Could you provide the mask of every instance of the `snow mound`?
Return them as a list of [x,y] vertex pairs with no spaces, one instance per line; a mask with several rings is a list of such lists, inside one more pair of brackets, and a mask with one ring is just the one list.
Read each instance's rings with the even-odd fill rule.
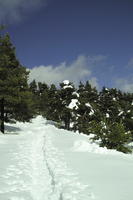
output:
[[70,83],[69,80],[65,80],[62,82],[66,85],[68,85]]
[[105,147],[99,147],[99,145],[95,143],[92,143],[88,141],[89,142],[82,140],[78,140],[74,142],[72,150],[76,152],[87,152],[101,154],[114,154],[112,155],[119,154],[124,154],[120,152],[118,152],[115,150],[110,150]]

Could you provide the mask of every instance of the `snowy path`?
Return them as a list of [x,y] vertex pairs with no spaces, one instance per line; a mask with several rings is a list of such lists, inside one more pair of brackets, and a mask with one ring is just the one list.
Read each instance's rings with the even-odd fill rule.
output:
[[[89,200],[94,199],[92,192],[91,194],[87,185],[83,184],[78,180],[78,176],[73,171],[69,169],[65,161],[63,153],[53,146],[52,141],[52,134],[50,134],[49,127],[45,125],[45,120],[39,117],[35,119],[34,118],[33,123],[17,123],[13,128],[8,125],[8,131],[10,131],[10,135],[0,135],[0,200],[80,200],[84,199]],[[17,134],[11,134],[15,132]],[[17,129],[19,126],[20,130]]]
[[[64,130],[59,130],[52,127],[53,131],[52,140],[55,147],[58,147],[59,150],[63,152],[67,165],[76,171],[78,175],[78,179],[83,183],[89,185],[88,190],[84,191],[90,193],[90,198],[98,200],[133,200],[133,154],[129,155],[124,154],[120,152],[113,150],[109,150],[105,148],[99,147],[99,145],[95,143],[91,143],[89,136],[81,134],[71,132]],[[86,197],[85,200],[90,199]]]
[[51,125],[39,115],[32,123],[16,123],[15,125],[7,124],[8,134],[4,135],[0,134],[0,200],[133,200],[133,192],[132,188],[133,182],[133,154],[129,155],[99,147],[97,143],[92,144],[88,136],[81,134],[71,132],[64,130],[58,129]]

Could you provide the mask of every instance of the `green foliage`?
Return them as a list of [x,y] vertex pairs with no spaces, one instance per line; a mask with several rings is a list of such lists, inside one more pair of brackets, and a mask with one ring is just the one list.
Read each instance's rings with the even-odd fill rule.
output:
[[[15,47],[12,45],[9,34],[4,34],[6,35],[0,35],[0,100],[3,99],[3,109],[1,106],[1,115],[6,116],[6,119],[3,118],[2,121],[4,120],[8,120],[12,118],[20,120],[29,120],[33,115],[32,116],[31,101],[31,95],[33,95],[29,92],[29,88],[27,83],[28,77],[29,72],[27,72],[26,68],[22,66],[19,62],[16,57],[15,51]],[[18,115],[21,114],[21,117]],[[30,115],[29,113],[30,110]]]
[[29,85],[29,90],[31,93],[32,94],[31,97],[33,104],[32,106],[33,108],[34,113],[39,114],[39,104],[40,106],[39,98],[39,94],[36,81],[34,79]]
[[61,102],[59,92],[54,84],[52,84],[49,89],[48,94],[48,103],[46,116],[48,120],[49,119],[59,123],[61,120],[60,121],[61,106]]
[[121,123],[116,122],[112,123],[109,122],[105,120],[104,121],[97,123],[96,121],[92,121],[89,125],[88,132],[94,134],[93,140],[100,140],[100,146],[105,147],[107,147],[109,149],[115,149],[122,152],[127,153],[131,152],[129,148],[125,145],[130,141],[131,137],[131,136],[130,132],[126,132],[125,129],[124,125]]
[[15,106],[13,114],[14,114],[14,119],[16,119],[16,120],[25,122],[26,121],[30,121],[31,118],[36,115],[34,108],[34,104],[31,97],[32,97],[32,93],[31,92],[27,90],[28,91],[25,91],[21,92],[20,99],[21,99],[20,102],[18,102]]
[[[110,149],[115,149],[126,153],[130,152],[129,148],[125,145],[133,140],[133,119],[132,121],[133,113],[133,94],[123,93],[118,90],[113,88],[111,89],[103,88],[101,92],[98,93],[97,89],[92,87],[88,81],[84,84],[80,82],[79,86],[76,90],[73,84],[67,81],[60,84],[60,88],[57,89],[53,83],[50,87],[43,83],[36,83],[34,80],[30,85],[30,91],[32,92],[35,109],[37,113],[41,114],[48,119],[57,122],[58,127],[81,132],[85,134],[94,133],[94,140],[101,140],[100,145],[106,147]],[[77,107],[70,108],[70,104],[73,100],[77,100]]]
[[60,114],[60,120],[64,122],[64,128],[68,130],[70,129],[70,123],[72,120],[72,111],[69,107],[69,105],[71,102],[71,100],[75,98],[75,95],[73,94],[75,91],[74,85],[70,82],[67,84],[66,85],[63,81],[63,83],[60,83],[60,89],[59,93],[60,99],[60,109],[61,107],[60,111],[59,116]]
[[[93,140],[100,140],[100,145],[126,153],[130,152],[130,151],[126,144],[129,142],[133,141],[133,93],[124,93],[119,90],[112,88],[110,89],[103,87],[102,91],[98,93],[97,89],[91,86],[88,80],[85,84],[81,82],[76,90],[72,82],[66,81],[60,82],[60,88],[57,89],[53,83],[50,87],[45,83],[37,82],[34,80],[28,85],[27,81],[29,73],[20,63],[16,57],[15,48],[11,42],[9,34],[0,34],[0,99],[1,125],[1,129],[4,133],[4,121],[8,121],[14,119],[21,121],[28,121],[35,115],[40,114],[47,118],[47,119],[55,121],[58,127],[81,132],[88,134],[93,133],[94,137]],[[70,107],[72,102],[76,102],[76,106]],[[1,25],[0,30],[4,29]]]
[[98,94],[96,88],[93,88],[88,81],[87,81],[85,85],[82,83],[80,83],[78,91],[79,95],[79,106],[77,110],[77,123],[76,127],[79,131],[80,132],[84,132],[82,133],[88,134],[88,123],[96,118],[97,107],[96,104],[98,100]]
[[120,111],[120,107],[118,98],[118,93],[116,89],[109,89],[104,87],[100,93],[99,96],[99,110],[103,113],[104,117],[108,118],[111,120],[109,121],[116,122],[120,122],[121,118],[119,115]]

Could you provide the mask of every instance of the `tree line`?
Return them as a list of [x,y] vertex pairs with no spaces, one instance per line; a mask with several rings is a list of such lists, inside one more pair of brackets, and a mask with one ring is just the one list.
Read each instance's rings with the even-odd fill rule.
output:
[[111,149],[115,149],[127,153],[131,150],[125,145],[133,140],[133,93],[129,93],[123,92],[114,88],[109,88],[103,87],[100,92],[87,81],[84,83],[80,82],[76,88],[73,83],[66,80],[61,83],[58,87],[53,84],[49,85],[45,83],[37,82],[34,80],[28,85],[28,79],[29,73],[25,67],[21,65],[16,56],[15,48],[12,44],[9,33],[6,34],[0,34],[0,129],[3,134],[4,132],[4,122],[15,122],[15,120],[22,121],[28,121],[37,115],[41,115],[48,119],[57,122],[57,127],[80,132],[87,134],[93,134],[92,139],[99,141],[101,146]]
[[131,151],[126,145],[126,144],[133,141],[133,93],[126,93],[116,89],[117,88],[108,88],[104,87],[99,93],[96,88],[92,87],[88,80],[84,83],[80,82],[78,87],[76,89],[73,84],[67,80],[63,81],[58,88],[53,84],[49,86],[45,83],[37,83],[34,79],[29,86],[33,96],[34,105],[34,109],[37,113],[42,115],[49,120],[57,121],[57,126],[64,129],[81,132],[88,135],[93,133],[93,140],[100,140],[100,146],[118,150],[126,153]]

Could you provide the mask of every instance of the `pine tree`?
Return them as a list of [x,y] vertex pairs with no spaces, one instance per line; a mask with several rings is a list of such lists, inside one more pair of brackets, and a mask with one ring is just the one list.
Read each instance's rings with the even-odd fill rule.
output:
[[46,118],[49,120],[52,120],[59,123],[61,122],[60,118],[61,108],[61,101],[59,93],[60,93],[59,90],[57,90],[56,86],[53,84],[51,84],[51,85],[48,92],[48,101]]
[[84,84],[80,82],[79,89],[78,88],[79,100],[79,108],[77,110],[77,127],[79,131],[80,132],[84,132],[82,133],[88,134],[88,129],[89,123],[90,121],[95,119],[96,115],[97,108],[96,105],[98,98],[98,94],[96,88],[93,88],[89,82],[87,81],[85,85]]
[[64,128],[68,130],[70,129],[70,124],[72,120],[72,111],[70,107],[69,106],[73,98],[74,100],[75,98],[75,93],[74,95],[75,89],[73,83],[72,83],[67,80],[64,80],[66,81],[62,81],[64,82],[60,84],[60,86],[61,88],[59,93],[60,97],[60,103],[61,101],[60,109],[61,113],[60,111],[60,120],[64,122],[65,127]]
[[34,79],[31,83],[30,81],[29,88],[29,89],[32,94],[31,99],[32,97],[33,107],[32,105],[35,114],[39,114],[39,108],[38,107],[40,103],[39,100],[39,94],[37,84],[35,80]]
[[[1,132],[5,133],[4,132],[4,121],[8,119],[14,118],[15,119],[22,118],[20,119],[26,120],[30,118],[31,116],[32,115],[27,112],[31,105],[30,102],[31,94],[28,87],[27,81],[29,72],[20,64],[16,57],[15,51],[15,47],[11,43],[9,34],[4,34],[6,35],[0,35],[0,99],[1,107],[0,105],[1,117]],[[21,117],[18,116],[18,111],[20,111]],[[23,108],[26,111],[22,113]]]
[[133,138],[133,93],[125,93],[119,92],[119,99],[120,109],[119,116],[120,116],[122,121],[125,126],[126,130],[131,132],[132,136],[132,140]]
[[38,109],[39,113],[38,111],[39,114],[43,114],[44,117],[46,117],[48,108],[48,94],[49,88],[47,84],[45,83],[38,82]]
[[131,139],[131,135],[128,131],[127,133],[124,126],[121,122],[109,122],[108,120],[104,119],[102,121],[98,123],[95,121],[91,121],[88,130],[90,133],[94,134],[93,140],[97,140],[100,142],[100,146],[102,147],[106,147],[109,149],[115,149],[124,153],[128,153],[131,152],[130,148],[127,146],[126,146]]
[[115,89],[114,88],[110,89],[103,87],[103,88],[99,95],[99,109],[102,114],[103,112],[103,116],[109,120],[110,121],[115,122],[119,122],[121,121],[121,117],[119,116],[120,110],[119,99],[118,95],[118,91]]

